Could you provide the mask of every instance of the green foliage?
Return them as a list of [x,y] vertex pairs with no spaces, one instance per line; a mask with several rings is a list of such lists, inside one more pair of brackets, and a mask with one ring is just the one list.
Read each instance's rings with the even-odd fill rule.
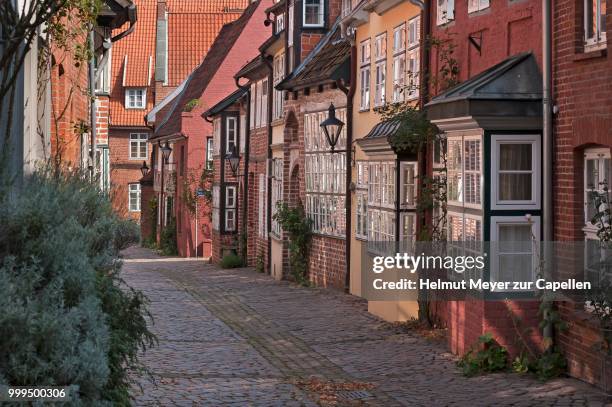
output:
[[486,333],[480,337],[476,346],[480,348],[477,352],[473,348],[460,360],[458,364],[463,370],[464,375],[469,377],[484,373],[494,372],[503,370],[507,368],[508,360],[508,354],[506,349],[498,344],[490,333]]
[[198,106],[199,106],[200,102],[199,99],[192,99],[186,103],[184,107],[184,111],[186,112],[190,112]]
[[265,271],[265,263],[264,254],[262,253],[260,253],[257,258],[256,263],[256,271],[260,273],[264,273]]
[[120,278],[119,250],[139,240],[133,223],[121,220],[113,213],[110,201],[99,189],[79,174],[68,174],[46,168],[27,178],[17,194],[0,196],[0,281],[0,350],[0,384],[16,386],[78,386],[79,392],[73,396],[73,405],[126,405],[130,404],[128,371],[138,371],[143,369],[137,358],[138,352],[154,345],[155,337],[147,329],[146,299],[143,294],[128,288]]
[[521,374],[527,373],[530,369],[530,363],[529,359],[526,355],[522,354],[518,356],[517,356],[513,362],[512,364],[512,368],[513,372]]
[[401,102],[403,103],[388,104],[376,110],[384,121],[399,122],[399,127],[395,134],[388,138],[389,143],[396,153],[416,153],[422,150],[426,145],[434,140],[439,133],[438,128],[427,119],[425,112],[410,104],[410,102]]
[[162,230],[160,238],[160,250],[162,255],[169,256],[174,256],[178,254],[177,239],[176,222],[175,218],[171,218],[167,223],[167,224]]
[[531,368],[540,380],[548,380],[559,376],[565,372],[567,367],[567,363],[565,358],[561,352],[557,349],[553,348],[541,355],[533,364]]
[[238,268],[243,267],[244,263],[242,258],[236,254],[235,253],[231,253],[226,255],[222,258],[220,263],[220,267],[224,269]]
[[426,42],[426,46],[430,49],[434,51],[438,58],[438,63],[439,69],[435,75],[431,75],[431,84],[441,92],[451,88],[459,84],[459,76],[460,70],[458,61],[454,56],[457,45],[451,40],[444,40],[434,37],[429,37]]
[[289,241],[289,246],[291,273],[293,277],[298,284],[305,285],[309,285],[308,270],[308,265],[311,241],[312,237],[312,221],[306,217],[304,209],[301,205],[296,207],[290,207],[284,202],[278,202],[277,211],[274,217],[280,224],[284,232],[288,233]]

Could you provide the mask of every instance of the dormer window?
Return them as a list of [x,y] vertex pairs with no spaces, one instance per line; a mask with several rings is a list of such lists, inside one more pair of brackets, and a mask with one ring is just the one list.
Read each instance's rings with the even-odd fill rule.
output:
[[146,88],[128,88],[125,92],[125,107],[129,109],[144,109],[146,106]]
[[277,34],[283,31],[285,27],[285,17],[284,13],[276,16],[275,33],[277,33]]
[[303,25],[306,27],[322,27],[324,24],[324,0],[304,0],[303,7]]

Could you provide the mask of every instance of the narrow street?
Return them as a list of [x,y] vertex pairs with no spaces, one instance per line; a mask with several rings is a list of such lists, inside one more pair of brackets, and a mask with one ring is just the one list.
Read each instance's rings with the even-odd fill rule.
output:
[[438,343],[415,333],[400,330],[367,313],[365,302],[345,294],[328,290],[304,288],[277,281],[252,269],[223,270],[201,261],[159,257],[146,249],[132,248],[125,252],[124,279],[133,287],[141,290],[149,297],[154,321],[153,330],[159,338],[159,346],[148,351],[142,358],[152,372],[157,385],[143,377],[136,378],[143,390],[134,389],[136,405],[284,406],[315,405],[321,400],[339,405],[424,406],[464,405],[563,406],[605,405],[603,394],[591,386],[572,379],[558,379],[544,383],[514,374],[497,374],[467,379],[462,375],[455,364],[455,359]]

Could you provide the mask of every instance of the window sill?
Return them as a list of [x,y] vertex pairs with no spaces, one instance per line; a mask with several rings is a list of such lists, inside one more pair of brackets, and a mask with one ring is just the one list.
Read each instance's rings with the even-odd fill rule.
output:
[[605,57],[607,56],[607,50],[604,46],[603,48],[597,49],[586,50],[583,52],[574,54],[573,61],[577,62],[587,60]]
[[273,119],[271,123],[272,126],[282,125],[284,123],[284,119],[281,117],[279,118]]
[[358,112],[360,113],[369,112],[371,110],[368,106],[368,108],[360,108]]

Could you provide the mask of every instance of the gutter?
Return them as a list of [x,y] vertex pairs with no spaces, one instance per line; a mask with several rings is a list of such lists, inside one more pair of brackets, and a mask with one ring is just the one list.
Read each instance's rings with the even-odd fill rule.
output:
[[[246,107],[247,105],[246,112],[245,136],[244,166],[243,173],[244,180],[243,183],[243,192],[242,215],[242,233],[248,238],[248,204],[249,182],[248,178],[250,147],[250,113],[251,105],[250,107],[251,93],[250,86],[240,85],[239,81],[243,76],[235,77],[235,83],[238,88],[246,90]],[[248,265],[248,243],[246,243],[243,254],[245,258],[243,259]],[[240,244],[244,243],[241,235],[240,238]],[[225,166],[223,159],[222,161],[222,167]],[[208,121],[208,117],[204,118]],[[221,182],[224,181],[222,177]]]
[[[552,186],[553,170],[553,139],[552,116],[552,33],[551,21],[552,9],[551,0],[543,0],[542,5],[543,52],[543,124],[543,239],[545,246],[544,255],[545,267],[550,271],[552,259],[550,244],[553,240],[553,190]],[[544,338],[553,339],[553,329],[552,324],[547,324],[543,329],[543,334]]]
[[[273,68],[272,64],[266,55],[262,51],[261,56],[268,70],[268,74],[267,123],[268,142],[266,166],[268,172],[270,168],[269,166],[272,159],[272,149],[271,147],[273,139],[272,117],[273,113],[274,88],[273,79]],[[266,273],[271,274],[270,269],[272,261],[271,250],[271,239],[269,235],[271,230],[272,214],[272,181],[271,174],[267,173],[266,181],[267,189],[266,222],[267,250],[267,259],[268,269]]]
[[[338,87],[347,97],[347,114],[346,118],[347,122],[346,159],[346,182],[345,189],[346,224],[345,237],[346,244],[345,255],[346,268],[345,283],[345,292],[350,293],[350,273],[352,229],[352,199],[351,194],[352,172],[352,159],[353,131],[353,101],[356,88],[356,63],[351,63],[349,89],[345,86],[342,80],[336,81]],[[351,39],[351,51],[350,60],[357,62],[357,49],[353,36]]]

